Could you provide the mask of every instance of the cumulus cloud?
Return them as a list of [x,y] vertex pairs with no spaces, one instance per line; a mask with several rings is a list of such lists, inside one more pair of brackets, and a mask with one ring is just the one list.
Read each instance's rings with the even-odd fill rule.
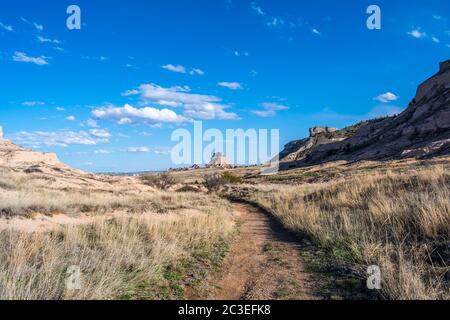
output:
[[81,131],[77,132],[71,131],[43,132],[42,131],[30,132],[22,131],[10,136],[11,140],[25,146],[34,148],[51,147],[66,147],[70,145],[95,145],[99,143],[106,143],[110,141],[106,138],[102,138],[96,137],[85,131]]
[[89,127],[93,128],[97,128],[98,126],[97,121],[93,119],[89,119],[86,121],[86,125]]
[[34,63],[34,64],[42,66],[42,65],[46,65],[49,63],[45,60],[48,59],[44,56],[36,57],[31,57],[26,54],[27,53],[19,52],[15,52],[13,56],[13,61],[18,62]]
[[5,30],[9,32],[10,32],[14,31],[13,27],[10,25],[2,24],[4,23],[0,22],[0,28]]
[[374,98],[374,100],[384,103],[387,103],[398,100],[399,98],[399,97],[391,92],[388,92],[381,94]]
[[287,110],[290,108],[286,106],[278,103],[269,102],[265,102],[260,104],[263,109],[264,110],[256,110],[252,111],[252,113],[258,116],[263,117],[272,117],[276,115],[278,111]]
[[172,72],[185,74],[196,75],[204,75],[204,71],[198,68],[193,68],[189,70],[184,66],[180,65],[167,64],[167,65],[162,66],[162,68]]
[[236,82],[221,82],[217,84],[220,86],[225,87],[231,90],[237,90],[242,89],[242,85],[240,83]]
[[191,93],[189,87],[174,87],[166,88],[153,84],[142,84],[137,91],[128,91],[127,93],[139,94],[143,104],[156,104],[162,106],[174,108],[179,107],[184,109],[183,115],[186,117],[197,118],[205,120],[210,119],[222,119],[231,120],[236,119],[239,117],[234,113],[224,111],[230,106],[221,103],[221,99],[217,96],[197,94]]
[[409,35],[415,38],[420,39],[426,37],[426,33],[421,31],[421,30],[422,29],[418,28],[413,30],[407,33],[409,34]]
[[186,73],[186,68],[184,66],[180,65],[175,65],[170,64],[162,66],[162,68],[173,72],[180,73]]
[[113,120],[120,124],[129,124],[134,122],[155,123],[178,123],[186,121],[188,120],[186,118],[177,114],[173,111],[168,109],[158,109],[151,107],[136,108],[128,104],[127,104],[122,107],[118,107],[110,106],[97,108],[92,111],[93,116],[98,119],[109,120]]
[[65,120],[70,121],[75,121],[76,119],[76,117],[72,115],[71,116],[67,116],[65,119]]
[[110,138],[112,135],[107,131],[103,129],[93,129],[88,132],[93,136],[100,138]]

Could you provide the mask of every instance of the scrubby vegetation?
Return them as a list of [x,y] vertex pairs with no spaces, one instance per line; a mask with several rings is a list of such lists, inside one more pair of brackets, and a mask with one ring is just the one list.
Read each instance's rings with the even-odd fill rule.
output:
[[174,177],[168,173],[162,173],[158,174],[151,174],[143,175],[141,178],[144,184],[157,188],[161,190],[166,190],[176,184],[176,181]]
[[[7,172],[0,175],[0,209],[3,215],[0,219],[0,299],[181,299],[185,297],[187,287],[192,289],[221,264],[234,231],[234,223],[229,204],[215,196],[195,193],[173,193],[151,190],[144,192],[121,189],[117,185],[117,193],[94,188],[82,190],[58,190],[50,189],[32,180],[30,175]],[[49,214],[69,214],[75,222],[67,225],[57,225],[32,232],[18,228],[8,222],[14,215],[25,217],[35,212]],[[70,290],[66,287],[67,271],[72,266],[80,267],[81,274],[81,289]],[[40,221],[20,218],[38,226]],[[82,222],[87,216],[93,218],[87,223]]]
[[365,279],[367,266],[378,265],[382,271],[382,297],[396,299],[449,299],[450,251],[450,174],[441,165],[419,171],[413,170],[401,173],[388,172],[381,174],[371,173],[342,181],[319,184],[294,186],[268,186],[250,187],[246,197],[271,211],[287,227],[297,233],[306,235],[318,246],[330,254],[336,264],[346,264],[356,266],[361,277]]
[[205,175],[203,182],[204,187],[211,192],[216,191],[217,191],[223,186],[229,184],[239,184],[243,183],[243,179],[239,176],[232,173],[228,171],[225,172],[221,174],[217,173],[209,174]]

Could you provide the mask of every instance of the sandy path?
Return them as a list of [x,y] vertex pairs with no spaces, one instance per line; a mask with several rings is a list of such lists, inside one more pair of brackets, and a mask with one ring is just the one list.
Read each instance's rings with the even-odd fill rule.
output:
[[313,293],[313,284],[309,276],[304,270],[299,251],[299,245],[295,238],[291,235],[265,213],[250,205],[237,203],[233,204],[240,231],[238,238],[232,246],[225,260],[222,270],[212,277],[210,284],[214,289],[207,298],[216,300],[263,299],[297,299],[301,300],[308,299],[319,299]]

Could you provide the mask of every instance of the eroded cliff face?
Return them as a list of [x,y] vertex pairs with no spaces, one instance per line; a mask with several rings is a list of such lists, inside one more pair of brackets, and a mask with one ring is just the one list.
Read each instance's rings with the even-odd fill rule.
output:
[[[390,159],[412,157],[431,157],[450,153],[450,60],[440,64],[440,69],[438,73],[421,84],[418,88],[416,96],[411,102],[406,110],[399,115],[383,119],[370,121],[348,128],[329,133],[319,133],[318,136],[329,135],[327,143],[319,143],[311,144],[311,138],[297,141],[287,145],[285,150],[279,155],[283,162],[281,166],[284,169],[332,161],[343,160],[349,161]],[[339,141],[331,141],[335,138]]]
[[65,165],[60,162],[56,154],[52,153],[36,152],[26,149],[18,145],[14,144],[7,140],[3,140],[3,131],[1,126],[0,128],[0,166],[7,167],[16,167],[26,165],[33,165],[44,164],[54,166],[58,166],[65,167]]
[[280,161],[284,162],[301,160],[309,154],[309,152],[320,145],[341,141],[347,137],[338,137],[333,134],[339,131],[335,128],[325,127],[315,127],[309,129],[310,136],[305,139],[294,141],[286,145],[284,150],[280,154]]

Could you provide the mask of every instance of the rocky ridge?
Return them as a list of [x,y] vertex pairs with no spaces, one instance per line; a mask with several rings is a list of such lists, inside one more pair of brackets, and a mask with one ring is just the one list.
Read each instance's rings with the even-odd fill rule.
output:
[[350,161],[369,160],[388,160],[392,159],[433,157],[450,153],[450,60],[441,63],[439,72],[427,80],[419,86],[415,97],[409,104],[405,111],[396,116],[367,121],[341,130],[326,130],[326,128],[312,129],[309,138],[289,143],[280,154],[281,169],[293,168],[340,160]]

